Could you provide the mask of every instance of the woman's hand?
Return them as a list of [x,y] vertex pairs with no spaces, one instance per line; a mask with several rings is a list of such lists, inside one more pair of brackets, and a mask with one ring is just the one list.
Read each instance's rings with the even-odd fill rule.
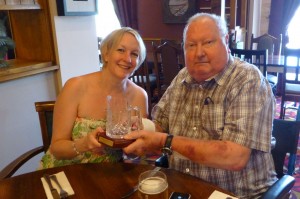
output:
[[125,139],[135,139],[136,141],[124,148],[123,147],[123,151],[127,154],[134,154],[140,156],[151,152],[152,153],[160,153],[160,149],[163,147],[167,134],[165,133],[155,132],[151,132],[142,130],[140,131],[134,131],[124,136]]
[[104,133],[104,130],[102,128],[98,127],[98,128],[90,133],[86,136],[81,139],[77,141],[76,142],[76,147],[78,141],[78,147],[80,147],[81,146],[83,151],[90,151],[92,152],[100,155],[103,149],[103,146],[98,141],[98,134],[100,133]]

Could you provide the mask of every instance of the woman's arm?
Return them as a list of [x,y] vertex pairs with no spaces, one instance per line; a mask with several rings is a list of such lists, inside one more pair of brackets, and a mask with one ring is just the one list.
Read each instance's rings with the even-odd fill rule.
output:
[[71,79],[67,81],[55,104],[54,111],[53,132],[51,144],[50,149],[53,155],[58,159],[69,159],[74,157],[78,155],[77,152],[82,152],[95,149],[101,147],[101,144],[98,143],[95,138],[97,134],[101,129],[96,130],[87,136],[75,141],[72,140],[72,131],[77,114],[80,98],[83,94],[84,90],[84,83],[80,77],[76,77]]

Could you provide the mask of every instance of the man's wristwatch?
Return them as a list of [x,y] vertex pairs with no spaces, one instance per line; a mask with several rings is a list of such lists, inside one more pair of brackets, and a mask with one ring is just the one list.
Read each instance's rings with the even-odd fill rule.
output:
[[169,134],[168,134],[164,145],[162,149],[161,150],[163,154],[172,155],[173,152],[171,148],[172,148],[171,145],[173,137],[173,135]]

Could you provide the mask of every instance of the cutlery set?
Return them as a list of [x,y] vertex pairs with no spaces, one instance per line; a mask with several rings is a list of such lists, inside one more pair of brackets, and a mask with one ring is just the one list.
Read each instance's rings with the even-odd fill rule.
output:
[[[43,176],[49,187],[53,198],[56,199],[66,198],[68,197],[68,193],[63,189],[56,176],[56,175],[43,174],[45,175]],[[60,193],[58,193],[57,189],[54,188],[51,181],[52,180],[56,183],[60,190]]]

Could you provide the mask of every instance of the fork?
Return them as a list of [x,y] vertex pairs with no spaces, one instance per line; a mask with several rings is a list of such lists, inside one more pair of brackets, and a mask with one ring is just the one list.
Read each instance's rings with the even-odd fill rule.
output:
[[57,175],[51,175],[50,178],[54,180],[54,181],[58,186],[60,190],[60,193],[59,194],[61,198],[67,198],[68,197],[68,193],[63,189],[56,176]]

